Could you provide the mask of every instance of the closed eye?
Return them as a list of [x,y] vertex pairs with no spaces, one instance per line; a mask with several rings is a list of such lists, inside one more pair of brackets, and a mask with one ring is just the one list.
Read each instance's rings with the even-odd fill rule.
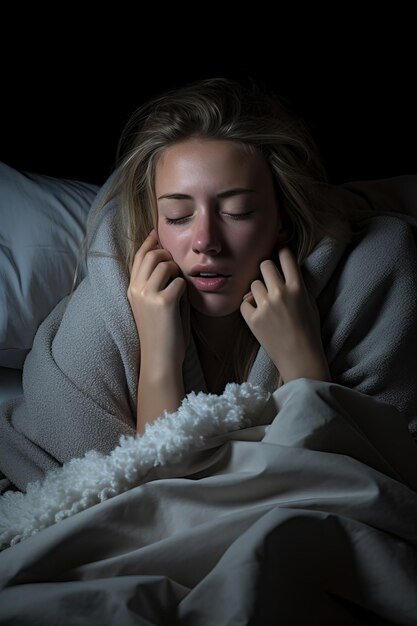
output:
[[235,220],[246,219],[255,212],[253,211],[254,210],[242,213],[235,213],[237,214],[229,213],[222,213],[225,215],[230,218]]
[[[224,212],[221,214],[233,220],[239,220],[248,219],[255,211],[251,210],[243,213],[228,213]],[[165,217],[165,223],[169,225],[179,225],[184,224],[190,220],[193,216],[185,216],[178,218],[173,218]]]
[[182,224],[187,222],[190,218],[190,216],[184,216],[186,217],[176,218],[171,218],[165,217],[165,223],[169,225],[176,224]]

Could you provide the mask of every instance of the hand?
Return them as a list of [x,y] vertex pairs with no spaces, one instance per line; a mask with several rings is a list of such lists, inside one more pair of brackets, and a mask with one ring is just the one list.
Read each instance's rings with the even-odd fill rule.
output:
[[283,276],[272,260],[265,260],[259,265],[264,282],[256,279],[251,285],[251,291],[246,294],[240,308],[243,317],[254,335],[267,352],[283,378],[284,383],[297,378],[306,377],[321,380],[331,380],[330,373],[321,339],[320,317],[315,301],[308,291],[304,283],[301,271],[289,247],[285,246],[278,252]]
[[182,365],[190,335],[189,324],[189,307],[186,292],[186,281],[181,276],[180,268],[173,260],[171,255],[167,250],[160,248],[156,232],[152,230],[135,255],[127,295],[137,327],[141,348],[141,360],[145,357],[148,367],[154,367],[159,371],[164,371],[169,367]]

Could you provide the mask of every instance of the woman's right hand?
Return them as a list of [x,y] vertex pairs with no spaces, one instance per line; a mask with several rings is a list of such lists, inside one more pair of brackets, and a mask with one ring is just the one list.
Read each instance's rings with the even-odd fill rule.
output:
[[182,277],[178,265],[174,262],[170,253],[159,246],[156,230],[152,230],[136,253],[132,269],[127,295],[131,307],[138,331],[141,349],[141,361],[145,359],[148,367],[156,368],[157,371],[164,371],[167,367],[182,366],[190,334],[189,325],[189,308],[186,291],[186,281]]

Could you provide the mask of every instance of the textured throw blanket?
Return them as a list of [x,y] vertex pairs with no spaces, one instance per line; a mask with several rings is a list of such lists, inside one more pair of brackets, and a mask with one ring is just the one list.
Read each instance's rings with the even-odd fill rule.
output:
[[[323,626],[387,624],[415,626],[417,611],[417,457],[415,444],[400,413],[388,404],[334,383],[295,379],[270,395],[247,384],[227,389],[223,397],[191,396],[184,403],[184,414],[149,428],[155,434],[135,440],[128,438],[108,456],[87,455],[94,486],[89,483],[82,462],[73,462],[47,477],[43,499],[22,522],[34,525],[34,517],[48,527],[0,552],[0,625],[127,626],[267,626],[274,624]],[[49,488],[53,504],[59,481],[72,466],[73,484],[63,497],[62,519],[48,526],[52,503],[46,499]],[[24,504],[31,496],[30,489],[27,494],[13,494]],[[84,485],[85,502],[80,498],[79,485]],[[42,507],[45,518],[38,517]],[[195,419],[191,429],[191,411]]]
[[209,439],[255,424],[261,414],[270,395],[262,388],[253,386],[249,383],[237,384],[229,383],[221,396],[191,392],[183,401],[178,411],[171,414],[167,413],[146,426],[146,432],[141,436],[122,436],[120,444],[107,456],[92,450],[80,459],[73,459],[57,469],[49,471],[44,480],[30,483],[26,493],[10,490],[0,498],[0,550],[30,536],[48,526],[129,489],[147,480],[147,474],[155,467],[173,464],[191,452],[203,447]]
[[[32,349],[25,361],[23,373],[24,396],[0,404],[0,472],[20,490],[25,490],[28,483],[42,478],[46,472],[75,457],[81,457],[92,448],[106,455],[119,444],[120,435],[134,435],[139,354],[138,336],[127,298],[128,277],[116,257],[121,253],[121,236],[115,225],[116,199],[107,205],[91,237],[90,250],[104,255],[89,255],[86,276],[72,295],[63,299],[39,327]],[[400,411],[399,418],[410,424],[417,413],[417,284],[416,219],[391,213],[386,206],[386,215],[370,217],[360,223],[361,229],[349,246],[328,238],[323,239],[302,265],[307,285],[317,300],[321,315],[323,342],[334,382],[393,405]],[[276,386],[276,371],[265,352],[260,348],[248,382],[272,392]],[[195,347],[191,341],[183,368],[186,393],[206,390]],[[335,190],[343,202],[357,203],[369,202],[353,190]]]

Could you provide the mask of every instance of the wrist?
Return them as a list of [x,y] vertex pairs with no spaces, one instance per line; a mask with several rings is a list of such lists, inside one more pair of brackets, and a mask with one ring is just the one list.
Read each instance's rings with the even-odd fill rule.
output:
[[284,384],[298,378],[308,378],[327,382],[331,382],[331,375],[327,360],[324,354],[310,353],[299,351],[300,358],[288,360],[276,360],[272,359],[281,375]]
[[162,354],[160,350],[152,349],[154,350],[141,350],[140,358],[141,368],[145,369],[148,373],[153,375],[158,378],[162,378],[173,372],[182,371],[183,359],[179,354]]
[[185,395],[184,386],[182,376],[182,368],[172,368],[168,370],[156,370],[150,369],[141,363],[138,385],[137,398],[137,433],[143,434],[146,423],[151,422],[164,413],[164,411],[171,413],[176,411],[180,405]]

